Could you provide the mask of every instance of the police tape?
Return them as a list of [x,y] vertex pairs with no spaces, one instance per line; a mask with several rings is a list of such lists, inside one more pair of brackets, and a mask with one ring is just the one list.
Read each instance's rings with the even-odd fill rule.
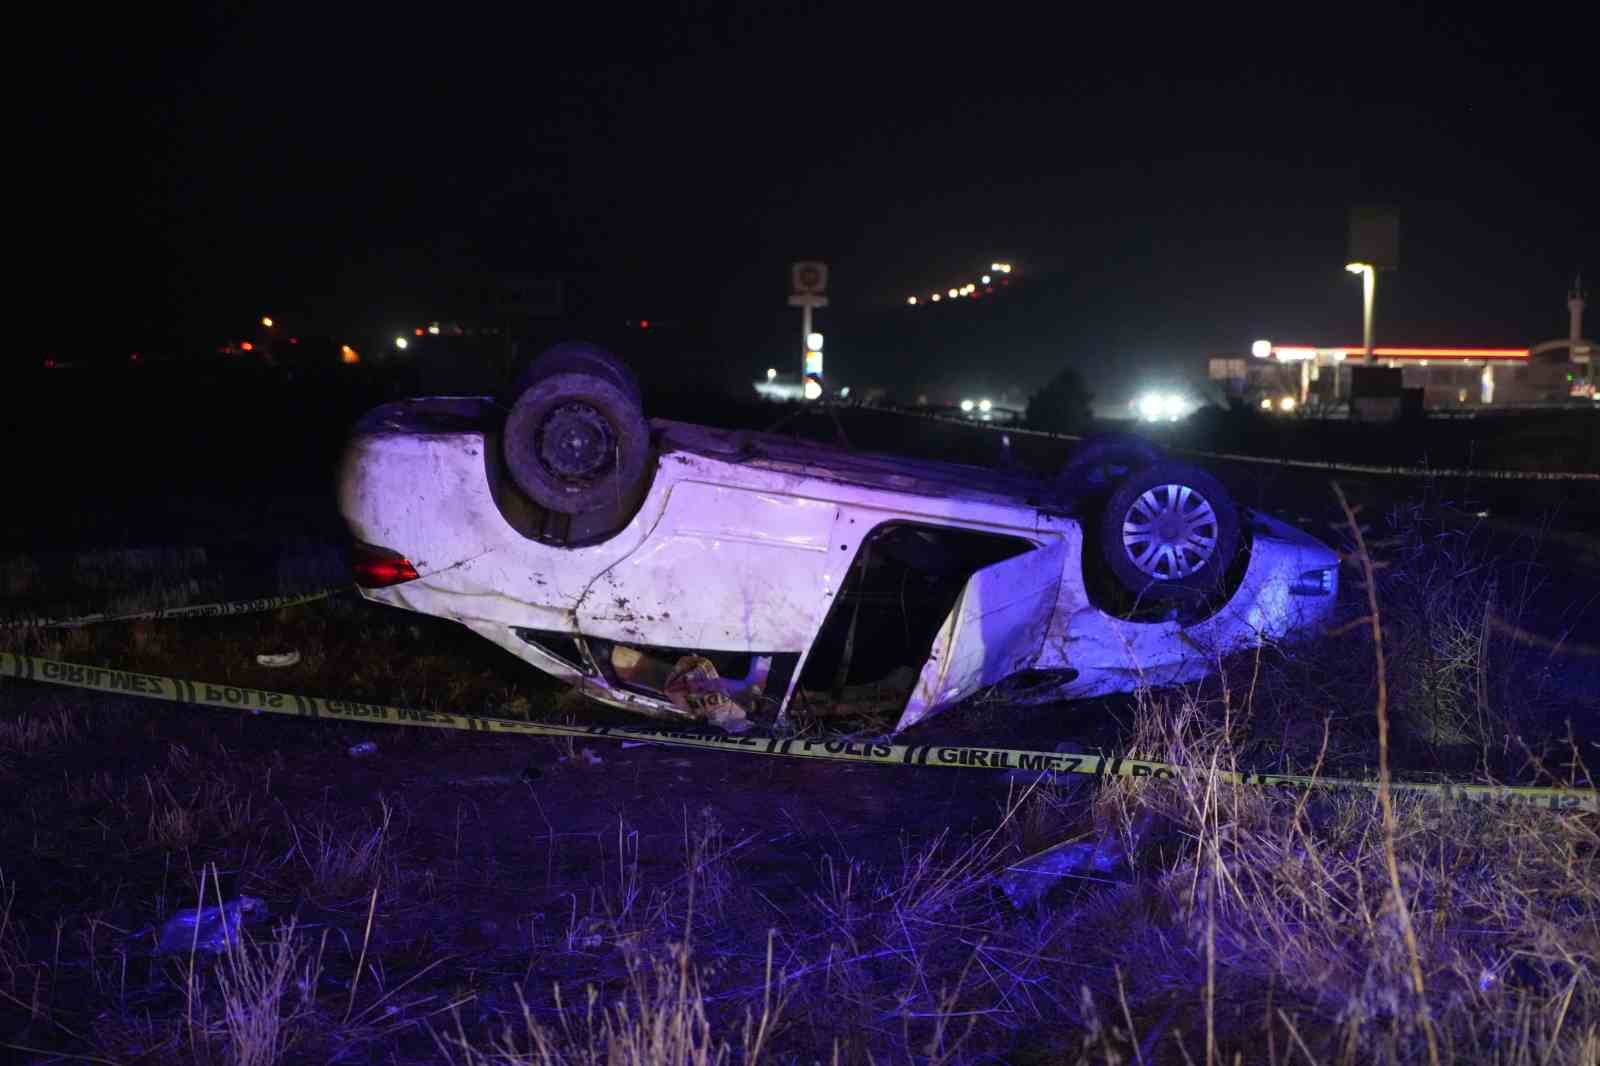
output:
[[[202,707],[344,722],[567,738],[635,740],[677,747],[731,751],[747,754],[865,764],[1017,771],[1047,775],[1084,774],[1100,779],[1165,780],[1206,772],[1225,782],[1297,791],[1313,788],[1376,790],[1376,781],[1267,773],[1200,770],[1131,757],[964,745],[906,744],[884,741],[806,739],[695,732],[648,726],[584,726],[522,721],[277,692],[243,686],[196,681],[0,652],[0,677],[149,698]],[[1525,806],[1557,812],[1582,811],[1600,813],[1600,794],[1593,790],[1444,783],[1392,782],[1396,792],[1435,794],[1452,801]]]
[[1175,448],[1168,450],[1175,454],[1230,462],[1249,463],[1340,473],[1367,474],[1390,477],[1504,480],[1555,481],[1600,481],[1600,472],[1564,471],[1529,471],[1510,469],[1444,468],[1346,463],[1250,455],[1241,453],[1219,452]]
[[35,628],[73,628],[105,623],[153,619],[168,619],[192,617],[221,617],[264,612],[313,602],[333,596],[353,586],[339,586],[292,596],[265,597],[246,600],[173,607],[119,614],[99,613],[64,619],[29,618],[0,621],[0,629]]
[[[1429,479],[1446,478],[1463,478],[1493,480],[1573,481],[1600,481],[1600,472],[1584,471],[1539,471],[1508,469],[1444,468],[1350,463],[1178,448],[1165,448],[1174,455],[1230,462],[1277,466],[1326,472]],[[1074,442],[1085,440],[1084,436],[1023,428],[1009,425],[977,422],[946,415],[918,414],[901,410],[901,414],[988,431]]]

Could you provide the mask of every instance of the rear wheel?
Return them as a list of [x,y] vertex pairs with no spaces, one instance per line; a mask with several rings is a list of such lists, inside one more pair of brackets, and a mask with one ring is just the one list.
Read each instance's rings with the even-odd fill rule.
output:
[[619,521],[635,505],[647,481],[650,455],[649,432],[642,412],[637,385],[627,367],[609,353],[589,345],[558,345],[535,360],[519,379],[519,391],[506,422],[502,443],[505,463],[516,486],[541,507],[570,516],[614,511]]
[[1238,514],[1227,490],[1212,475],[1183,463],[1163,461],[1133,472],[1118,483],[1106,500],[1098,530],[1102,557],[1119,584],[1139,599],[1166,601],[1203,599],[1219,592],[1241,542]]
[[585,373],[609,381],[631,397],[635,404],[640,404],[640,391],[636,377],[624,361],[605,348],[583,341],[564,341],[551,346],[534,358],[518,377],[513,394],[519,396],[531,385],[540,380],[569,372]]
[[1073,453],[1057,477],[1057,488],[1064,496],[1075,497],[1102,495],[1110,491],[1118,481],[1135,471],[1161,461],[1164,453],[1156,444],[1131,434],[1102,433],[1087,437]]

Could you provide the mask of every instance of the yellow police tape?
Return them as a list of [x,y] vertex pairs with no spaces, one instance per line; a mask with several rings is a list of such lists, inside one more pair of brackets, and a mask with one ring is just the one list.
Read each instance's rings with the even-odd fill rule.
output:
[[[0,676],[207,707],[350,722],[557,737],[632,739],[671,746],[735,751],[750,754],[856,763],[989,769],[1048,774],[1084,774],[1100,778],[1165,779],[1204,771],[1129,757],[955,745],[904,744],[882,741],[775,738],[691,732],[648,726],[582,726],[520,721],[323,698],[161,676],[0,652]],[[1593,790],[1430,783],[1394,782],[1394,791],[1438,794],[1447,799],[1529,806],[1544,810],[1600,812],[1600,794]],[[1376,790],[1375,781],[1260,773],[1215,772],[1221,781],[1302,791],[1310,787]]]
[[293,596],[264,597],[248,600],[173,607],[121,614],[98,613],[65,619],[51,619],[33,618],[0,621],[0,629],[31,628],[73,628],[103,623],[153,619],[168,619],[190,617],[220,617],[263,612],[318,601],[343,591],[351,586],[340,586]]

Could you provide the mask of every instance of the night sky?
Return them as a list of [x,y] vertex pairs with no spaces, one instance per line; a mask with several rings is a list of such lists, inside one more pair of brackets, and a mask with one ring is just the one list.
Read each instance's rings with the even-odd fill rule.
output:
[[[38,33],[22,120],[21,256],[28,324],[12,353],[31,358],[40,346],[115,346],[164,335],[200,341],[267,308],[295,308],[336,320],[366,311],[411,280],[476,266],[584,276],[616,305],[691,328],[726,375],[752,376],[792,347],[798,314],[785,306],[787,262],[813,256],[833,265],[834,307],[823,313],[834,374],[887,382],[1040,381],[1063,362],[1081,365],[1102,392],[1259,337],[1309,344],[1359,341],[1359,281],[1343,272],[1346,211],[1354,203],[1392,203],[1402,216],[1401,269],[1379,283],[1380,339],[1398,343],[1525,344],[1566,332],[1565,289],[1576,267],[1600,276],[1598,37],[1557,12],[1503,4],[1493,19],[1416,7],[1284,3],[1270,8],[1056,6],[1050,16],[997,4],[894,6],[521,4],[513,14],[463,7],[236,5],[81,17]],[[956,283],[996,257],[1014,261],[1033,289],[1012,316],[993,306],[920,354],[866,342],[908,315],[904,295]]]

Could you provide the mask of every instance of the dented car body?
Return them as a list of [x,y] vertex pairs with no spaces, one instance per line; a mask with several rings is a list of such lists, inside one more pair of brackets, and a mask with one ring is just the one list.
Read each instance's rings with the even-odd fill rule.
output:
[[658,419],[650,422],[653,470],[626,523],[599,536],[556,522],[519,495],[500,467],[496,407],[489,399],[435,398],[389,404],[372,412],[356,428],[341,470],[340,507],[356,541],[409,563],[406,579],[362,590],[368,600],[457,621],[518,657],[606,704],[662,718],[702,717],[667,691],[681,655],[712,662],[730,700],[782,714],[805,692],[839,691],[894,662],[871,664],[873,644],[896,645],[903,679],[897,731],[1001,682],[1046,685],[1052,698],[1072,699],[1197,680],[1216,668],[1221,657],[1319,625],[1334,606],[1338,557],[1320,542],[1261,513],[1241,511],[1247,537],[1225,598],[1202,614],[1130,620],[1098,605],[1084,545],[1089,524],[1036,475],[854,452],[780,436],[726,431]]

